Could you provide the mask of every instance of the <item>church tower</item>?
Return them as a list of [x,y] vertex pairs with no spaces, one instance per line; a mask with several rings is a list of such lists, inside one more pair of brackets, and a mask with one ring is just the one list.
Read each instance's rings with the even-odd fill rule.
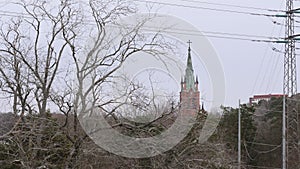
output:
[[184,77],[181,81],[180,101],[180,109],[181,113],[186,114],[197,114],[200,110],[200,93],[198,89],[198,78],[197,76],[195,80],[191,56],[191,52],[190,43],[191,43],[189,40],[188,44],[189,43],[188,53],[187,64]]

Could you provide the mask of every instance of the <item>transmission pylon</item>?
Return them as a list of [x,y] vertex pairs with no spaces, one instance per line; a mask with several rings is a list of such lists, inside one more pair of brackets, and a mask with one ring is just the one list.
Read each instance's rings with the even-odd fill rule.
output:
[[284,131],[283,137],[284,137],[286,131],[286,138],[284,138],[283,139],[283,144],[285,144],[285,139],[286,139],[286,145],[283,145],[283,158],[287,158],[283,160],[283,168],[292,169],[300,168],[299,163],[299,147],[298,143],[299,139],[298,122],[298,112],[296,109],[296,104],[293,100],[289,98],[296,94],[297,94],[297,85],[296,62],[295,45],[294,22],[294,16],[295,14],[293,8],[293,0],[286,0],[286,30],[285,34],[287,43],[285,44],[284,67],[284,82],[283,86],[284,102],[284,113],[283,120],[286,120],[286,128],[283,124],[283,133]]

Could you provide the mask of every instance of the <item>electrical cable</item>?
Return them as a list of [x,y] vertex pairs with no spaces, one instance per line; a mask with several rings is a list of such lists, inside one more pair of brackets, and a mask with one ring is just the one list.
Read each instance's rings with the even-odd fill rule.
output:
[[179,1],[189,2],[203,4],[207,4],[221,6],[233,7],[238,8],[244,9],[259,10],[273,12],[286,12],[283,10],[270,9],[264,8],[253,7],[247,6],[236,5],[221,3],[216,3],[204,1],[188,0],[181,0]]
[[[174,33],[187,35],[204,36],[215,38],[227,39],[236,40],[248,41],[255,42],[274,43],[278,43],[278,40],[281,38],[263,36],[261,35],[249,35],[245,34],[229,33],[223,32],[205,31],[201,31],[201,32],[209,34],[210,35],[204,35],[200,34],[193,30],[181,29],[177,29],[175,28],[171,30],[176,30],[174,31],[164,31],[167,33]],[[0,15],[2,16],[21,17],[19,16],[26,18],[32,18],[30,15],[21,13],[13,12],[6,11],[0,10]],[[92,22],[90,21],[84,21],[88,24],[92,24]],[[262,38],[260,39],[249,39],[251,38]],[[241,37],[248,37],[246,38],[239,38]],[[151,31],[151,29],[148,29],[148,31]],[[224,35],[222,36],[219,35]]]
[[257,16],[274,17],[279,17],[278,15],[274,14],[259,13],[249,12],[239,11],[228,9],[212,8],[196,6],[186,5],[171,3],[164,2],[160,2],[148,0],[133,0],[133,1],[149,3],[164,5],[171,6],[182,7],[196,9],[208,10],[212,11],[225,12],[239,14],[243,14]]
[[[255,80],[254,85],[252,89],[252,95],[253,95],[258,82],[259,77],[262,73],[263,68],[264,64],[265,59],[266,60],[268,50],[267,47],[263,55],[263,59],[262,62],[260,62],[259,70]],[[279,23],[280,24],[280,28],[279,35],[280,35],[283,29],[283,26],[286,26],[284,25],[284,21],[282,21],[283,23]],[[271,37],[272,36],[273,36],[274,31],[275,29],[275,25],[274,25],[272,29]],[[260,87],[258,88],[262,88],[262,87],[264,80],[261,80],[260,83]],[[274,19],[269,18],[274,24],[278,23],[278,22],[273,20]],[[283,1],[282,0],[280,7],[281,9],[284,4]],[[264,71],[264,74],[263,79],[265,79],[266,75],[266,71]],[[279,59],[278,57],[277,59]],[[275,86],[274,84],[273,86]],[[266,91],[265,92],[266,94]]]

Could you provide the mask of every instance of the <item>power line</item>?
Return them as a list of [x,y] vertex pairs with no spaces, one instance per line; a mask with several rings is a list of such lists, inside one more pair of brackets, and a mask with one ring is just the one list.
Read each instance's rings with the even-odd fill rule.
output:
[[265,143],[260,143],[256,142],[244,141],[247,143],[252,144],[265,146],[269,146],[274,147],[281,146],[281,144],[277,145]]
[[266,91],[270,91],[270,88],[271,84],[275,84],[272,82],[274,82],[274,78],[276,83],[276,78],[277,78],[279,77],[275,74],[273,73],[278,69],[279,65],[281,67],[279,63],[280,63],[279,61],[281,57],[280,58],[281,54],[277,54],[279,55],[273,55],[277,57],[273,58],[272,59],[269,63],[270,63],[270,68],[269,70],[270,74],[267,84],[266,89]]
[[[261,35],[250,35],[246,34],[228,33],[224,32],[208,31],[199,31],[184,29],[173,28],[171,29],[176,31],[166,30],[165,31],[165,32],[181,34],[187,35],[204,36],[215,38],[228,39],[235,40],[239,40],[257,42],[264,42],[277,43],[277,41],[272,41],[272,39],[274,40],[278,40],[281,38],[263,36]],[[20,13],[16,12],[6,11],[0,10],[0,15],[3,16],[17,17],[32,18],[29,14]],[[213,34],[211,35],[203,35],[198,32],[208,33],[206,34]],[[90,24],[94,23],[90,20],[89,22],[88,20],[84,22]],[[152,27],[147,27],[149,28],[153,28],[157,29],[158,28]],[[261,38],[259,39],[251,39],[253,38]],[[221,35],[226,35],[224,36],[219,36]],[[151,29],[147,29],[150,30],[151,32]],[[248,38],[243,38],[246,37]]]
[[277,150],[278,149],[282,147],[281,143],[280,145],[278,145],[275,147],[269,150],[261,151],[263,150],[257,150],[253,148],[252,149],[256,152],[260,154],[265,154],[270,153]]
[[245,166],[257,168],[266,169],[280,169],[282,168],[270,167],[261,166],[247,165],[243,165]]
[[273,12],[286,12],[283,10],[278,10],[274,9],[262,8],[254,7],[246,6],[236,5],[221,3],[216,3],[203,1],[189,0],[181,0],[179,1],[189,2],[203,4],[207,4],[221,6],[233,7],[237,8],[246,9],[250,9],[259,10]]
[[164,2],[160,2],[148,0],[134,0],[132,1],[143,2],[157,4],[171,6],[182,7],[196,9],[208,10],[213,11],[224,12],[240,14],[243,14],[257,16],[274,17],[278,17],[278,15],[262,13],[258,13],[250,12],[239,11],[228,9],[213,8],[205,7],[196,6],[186,5],[171,3]]
[[[281,39],[283,40],[284,38],[271,37],[258,35],[241,34],[233,33],[220,32],[208,31],[199,31],[184,29],[172,28],[172,30],[164,30],[161,32],[170,33],[181,34],[185,35],[204,36],[208,37],[225,39],[238,40],[255,42],[274,43],[282,43]],[[148,29],[144,29],[142,30],[153,31],[158,29],[155,27],[145,27]],[[201,33],[207,33],[206,35]],[[256,39],[256,38],[260,38],[261,39]],[[219,36],[222,35],[224,36]]]
[[[239,36],[240,37],[228,36],[220,36],[223,35],[227,35],[231,33],[211,32],[207,31],[203,31],[204,33],[208,33],[207,35],[203,34],[194,32],[183,32],[168,30],[162,31],[166,33],[171,33],[187,35],[199,36],[203,36],[207,37],[223,39],[237,40],[246,41],[256,42],[273,43],[280,43],[277,38],[273,37],[266,37],[269,39],[260,39],[244,38],[241,36],[245,36],[240,34],[241,35],[236,34],[235,36]],[[153,30],[149,29],[147,30],[151,31]],[[251,35],[247,36],[250,37],[251,37]],[[275,40],[270,40],[273,39]],[[232,33],[231,35],[233,35]]]
[[258,39],[243,38],[235,37],[224,36],[214,35],[205,35],[193,33],[181,32],[170,31],[166,31],[166,32],[171,33],[182,34],[187,35],[202,36],[214,38],[223,39],[237,40],[246,41],[254,42],[269,43],[278,43],[280,42],[272,40]]
[[[285,38],[268,37],[269,36],[255,35],[244,34],[230,33],[224,32],[208,31],[199,31],[184,29],[172,28],[172,30],[182,31],[187,32],[194,32],[198,33],[201,32],[211,34],[219,34],[223,35],[238,36],[243,37],[258,38],[272,39],[276,40],[283,39]],[[155,28],[153,27],[148,27],[151,28]]]

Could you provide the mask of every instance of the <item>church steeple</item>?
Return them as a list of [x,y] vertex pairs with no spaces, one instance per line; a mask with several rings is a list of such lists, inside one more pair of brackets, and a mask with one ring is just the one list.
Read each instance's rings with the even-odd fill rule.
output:
[[189,43],[188,53],[187,64],[187,68],[186,66],[184,81],[186,86],[186,90],[188,90],[193,89],[191,90],[195,91],[195,83],[194,72],[192,63],[191,54],[191,49],[190,47],[191,41],[187,42]]
[[181,83],[180,100],[180,109],[181,113],[188,115],[189,114],[195,114],[199,112],[200,112],[200,93],[198,89],[198,77],[195,78],[194,73],[191,55],[191,46],[190,48],[191,41],[189,41],[188,55],[187,59],[187,63],[185,72],[184,79],[181,79]]

